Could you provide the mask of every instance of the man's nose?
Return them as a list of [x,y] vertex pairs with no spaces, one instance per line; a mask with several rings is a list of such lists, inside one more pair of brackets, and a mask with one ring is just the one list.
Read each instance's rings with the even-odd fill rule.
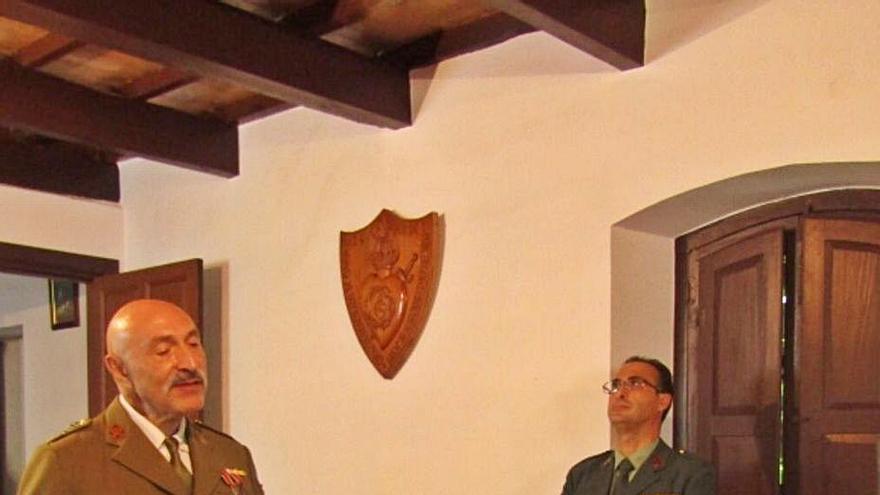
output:
[[178,369],[196,369],[198,357],[196,355],[196,351],[186,347],[182,347],[175,353],[176,359],[176,364]]

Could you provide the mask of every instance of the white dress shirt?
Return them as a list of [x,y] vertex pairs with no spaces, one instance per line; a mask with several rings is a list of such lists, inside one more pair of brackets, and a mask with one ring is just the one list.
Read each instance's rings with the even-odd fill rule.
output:
[[[160,429],[141,414],[120,394],[119,398],[122,406],[132,420],[144,434],[148,440],[159,452],[169,463],[171,459],[170,453],[164,443],[166,436]],[[186,436],[187,420],[183,418],[179,427],[173,435],[178,442],[178,453],[182,463],[191,474],[192,472],[192,465],[188,443],[186,441]]]

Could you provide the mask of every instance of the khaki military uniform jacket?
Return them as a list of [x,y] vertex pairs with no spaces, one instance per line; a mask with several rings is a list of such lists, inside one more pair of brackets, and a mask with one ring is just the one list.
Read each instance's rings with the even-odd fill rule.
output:
[[[91,420],[84,421],[76,427],[41,446],[34,455],[23,474],[19,487],[19,495],[207,495],[233,494],[244,495],[263,495],[252,459],[248,449],[229,436],[197,423],[190,423],[188,440],[193,469],[193,490],[190,494],[169,464],[128,416],[117,398],[102,413]],[[232,470],[233,476],[220,477],[227,470]]]
[[[675,452],[661,440],[653,451],[631,480],[625,495],[715,495],[715,483],[714,470],[710,464],[692,455]],[[570,469],[564,485],[562,495],[608,495],[614,471],[614,451],[607,451],[601,454],[585,459]]]

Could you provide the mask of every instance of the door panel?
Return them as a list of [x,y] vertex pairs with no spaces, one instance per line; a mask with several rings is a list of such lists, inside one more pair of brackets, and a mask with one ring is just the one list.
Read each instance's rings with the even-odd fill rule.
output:
[[804,255],[802,322],[798,366],[800,495],[809,495],[878,493],[877,466],[880,429],[880,380],[876,379],[880,357],[880,223],[852,220],[807,218],[803,221]]
[[840,434],[838,435],[829,435],[824,439],[822,470],[826,476],[825,487],[822,493],[831,494],[862,495],[877,495],[877,451],[878,439],[877,435],[857,435]]
[[728,495],[746,495],[766,493],[766,488],[759,471],[754,468],[762,463],[762,445],[756,437],[727,435],[729,436],[717,436],[714,441],[711,459],[715,465],[724,468],[717,470],[717,482],[720,489],[718,493]]
[[696,352],[691,358],[691,376],[697,377],[687,394],[693,407],[689,421],[694,425],[689,447],[703,458],[711,459],[717,470],[719,495],[747,494],[754,495],[771,495],[777,492],[777,461],[779,448],[780,372],[781,363],[780,342],[782,327],[783,243],[784,233],[781,228],[761,232],[720,249],[709,246],[694,253],[699,275],[690,293],[697,294],[698,325],[690,330],[688,340],[695,343]]
[[830,276],[830,291],[826,292],[824,303],[830,313],[824,331],[824,345],[827,350],[825,371],[825,406],[830,409],[872,408],[877,409],[880,404],[880,388],[875,373],[861,373],[859,365],[863,366],[875,363],[880,355],[880,334],[877,330],[880,305],[877,280],[880,251],[875,244],[830,241],[828,248],[831,257],[825,261],[826,276]]
[[88,284],[88,362],[89,384],[89,415],[95,415],[106,407],[118,393],[109,373],[104,368],[103,360],[106,353],[105,334],[107,324],[118,309],[127,302],[141,298],[159,299],[175,303],[187,312],[201,330],[202,327],[202,260],[195,259],[171,264],[96,278]]

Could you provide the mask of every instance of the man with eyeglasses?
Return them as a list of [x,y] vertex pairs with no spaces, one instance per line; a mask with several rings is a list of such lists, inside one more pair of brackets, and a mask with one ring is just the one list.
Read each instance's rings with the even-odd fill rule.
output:
[[613,442],[614,449],[585,459],[570,469],[561,495],[639,495],[646,494],[715,495],[714,470],[710,464],[692,455],[673,451],[660,437],[661,426],[671,406],[674,390],[671,373],[663,363],[655,359],[633,356],[626,360],[612,380],[602,386],[608,397],[607,415],[614,431]]

